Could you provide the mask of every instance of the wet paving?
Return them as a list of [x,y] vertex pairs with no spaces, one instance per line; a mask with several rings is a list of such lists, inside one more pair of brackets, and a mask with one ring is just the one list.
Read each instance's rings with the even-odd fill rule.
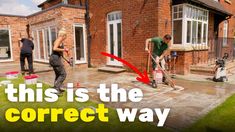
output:
[[[126,107],[131,108],[171,108],[171,110],[168,120],[167,118],[166,126],[174,130],[179,130],[183,128],[187,127],[206,114],[211,110],[223,102],[230,96],[235,93],[235,85],[228,83],[216,83],[209,81],[194,81],[188,77],[183,78],[175,80],[177,85],[176,90],[168,86],[164,85],[159,85],[157,89],[154,89],[149,86],[136,81],[136,74],[127,72],[116,74],[100,72],[94,68],[89,69],[85,68],[67,68],[67,78],[64,84],[69,83],[80,84],[80,86],[88,88],[90,95],[91,99],[96,102],[100,102],[98,95],[97,96],[96,91],[100,84],[105,84],[109,87],[111,87],[111,84],[118,84],[120,88],[124,88],[127,90],[134,88],[140,88],[144,92],[144,96],[143,100],[139,103],[134,103],[130,102],[124,103],[107,103],[108,106],[118,108],[122,108]],[[40,80],[49,84],[53,84],[54,76],[52,69],[48,65],[40,64],[36,64],[35,66],[37,74],[40,76]],[[8,71],[14,71],[19,69],[18,64],[7,64],[5,65],[0,65],[0,76],[4,76],[4,73]]]

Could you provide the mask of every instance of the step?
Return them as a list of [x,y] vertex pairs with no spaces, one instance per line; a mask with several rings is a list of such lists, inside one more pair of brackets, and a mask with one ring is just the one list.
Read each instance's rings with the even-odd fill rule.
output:
[[[199,65],[194,65],[190,66],[190,72],[193,74],[207,75],[212,76],[214,75],[213,71],[214,67],[213,65],[209,66],[205,65],[197,66]],[[226,64],[226,68],[228,73],[234,73],[235,69],[235,62],[227,62]]]
[[102,67],[97,70],[103,72],[117,73],[125,72],[126,70],[127,69],[117,67],[113,67],[105,66],[107,67]]

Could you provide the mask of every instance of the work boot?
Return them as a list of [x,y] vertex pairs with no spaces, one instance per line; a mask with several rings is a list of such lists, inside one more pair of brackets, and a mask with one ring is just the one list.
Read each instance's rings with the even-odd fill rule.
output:
[[157,88],[157,84],[155,80],[153,80],[151,85],[152,85],[153,88]]

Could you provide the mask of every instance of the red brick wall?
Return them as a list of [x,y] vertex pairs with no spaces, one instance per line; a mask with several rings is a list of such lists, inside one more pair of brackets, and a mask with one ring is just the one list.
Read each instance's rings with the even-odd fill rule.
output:
[[[223,46],[223,50],[222,48],[223,52],[220,54],[223,55],[225,53],[229,53],[231,58],[231,55],[233,55],[233,47],[232,45],[234,41],[230,39],[232,39],[233,38],[235,38],[235,17],[233,16],[230,18],[228,18],[228,36],[227,36],[229,39],[227,42],[228,42],[226,46]],[[235,15],[235,1],[231,0],[231,3],[226,2],[225,0],[221,0],[220,2],[228,11],[234,15]],[[219,37],[225,37],[223,36],[224,32],[223,30],[224,26],[224,22],[221,22],[219,26]]]
[[85,5],[85,0],[68,0],[68,3],[74,5],[80,5],[80,1],[81,1],[83,6]]
[[[228,29],[229,27],[228,32],[228,36],[229,38],[233,38],[235,34],[234,35],[235,31],[235,17],[233,16],[229,19],[228,20]],[[221,0],[220,2],[228,11],[234,15],[235,15],[235,1],[233,0],[229,0],[232,2],[230,3],[226,2],[226,0]],[[220,25],[219,32],[219,36],[223,37],[223,28],[224,24],[223,21]]]
[[[161,0],[158,1],[154,0],[148,0],[144,7],[143,4],[145,0],[133,0],[129,1],[125,0],[117,0],[113,1],[107,0],[100,0],[98,1],[90,1],[91,23],[92,42],[91,53],[92,66],[97,66],[106,65],[107,58],[100,55],[100,52],[107,51],[107,24],[106,20],[107,14],[113,11],[122,11],[122,33],[123,38],[122,42],[123,46],[122,51],[123,49],[123,58],[139,68],[141,70],[145,70],[147,65],[147,55],[144,50],[145,44],[145,39],[156,36],[162,36],[166,33],[171,33],[171,17],[169,10],[171,6],[169,4],[169,0],[165,1]],[[157,8],[159,4],[164,8]],[[165,27],[166,20],[168,21]]]
[[74,45],[74,30],[73,25],[76,24],[85,24],[84,15],[85,17],[85,10],[83,9],[66,7],[62,6],[61,7],[55,8],[51,10],[37,14],[33,16],[28,17],[29,24],[31,25],[31,30],[34,29],[42,29],[40,28],[51,26],[50,24],[53,24],[57,29],[57,34],[62,27],[66,29],[67,34],[67,38],[64,43],[65,46],[70,49],[70,56],[74,56],[74,49],[73,51]]
[[[190,66],[194,64],[203,64],[207,63],[208,59],[208,51],[206,50],[197,50],[195,51],[178,51],[177,54],[178,56],[176,60],[175,71],[176,69],[176,74],[183,74],[181,75],[189,74],[190,72]],[[173,69],[174,63],[172,59],[171,64],[172,68],[171,69],[171,73],[173,73]]]
[[20,48],[18,46],[18,38],[19,40],[20,36],[21,33],[21,37],[27,37],[26,28],[27,23],[27,19],[23,17],[15,17],[11,16],[13,17],[7,16],[0,16],[0,30],[1,28],[6,29],[10,29],[11,33],[10,35],[11,35],[12,50],[13,60],[15,61],[19,61]]
[[[74,37],[74,30],[73,25],[76,24],[85,24],[85,18],[84,20],[85,14],[85,10],[81,9],[72,8],[62,7],[61,9],[62,15],[62,19],[61,17],[62,21],[62,28],[63,26],[66,30],[67,34],[67,38],[64,43],[66,47],[70,49],[70,56],[73,56],[75,59],[74,47],[75,49],[74,44],[75,42]],[[84,40],[85,42],[87,41],[85,40]],[[85,64],[86,66],[88,65],[86,64]],[[77,65],[80,66],[82,65]],[[86,28],[85,26],[84,28]],[[84,35],[86,35],[85,33]]]

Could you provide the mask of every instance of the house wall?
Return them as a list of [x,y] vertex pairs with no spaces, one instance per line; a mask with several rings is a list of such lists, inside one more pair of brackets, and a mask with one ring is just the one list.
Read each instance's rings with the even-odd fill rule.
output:
[[65,47],[69,49],[70,49],[70,57],[74,57],[75,56],[74,49],[74,42],[75,44],[74,35],[74,24],[80,24],[84,25],[85,23],[84,16],[85,18],[85,11],[84,9],[76,8],[72,8],[64,6],[60,6],[62,7],[55,8],[48,11],[42,12],[38,14],[33,15],[28,17],[28,21],[30,25],[30,33],[32,33],[32,30],[38,29],[42,29],[50,26],[54,26],[57,30],[57,34],[61,28],[65,28],[67,33],[67,38],[64,42]]
[[[224,53],[229,53],[230,57],[232,57],[234,50],[234,46],[233,46],[235,42],[233,39],[235,38],[235,8],[234,4],[235,6],[235,1],[233,0],[221,0],[220,2],[229,12],[233,14],[234,15],[230,18],[228,18],[228,36],[227,36],[228,38],[227,45],[222,47],[222,48],[223,49],[221,54],[223,57]],[[222,22],[221,24],[220,22],[219,29],[219,37],[223,37],[224,32],[223,30],[224,26],[224,22]],[[222,39],[221,41],[223,41]]]
[[20,49],[18,45],[18,38],[19,40],[20,36],[22,37],[27,37],[26,28],[27,23],[27,19],[25,17],[15,16],[0,16],[0,29],[8,29],[10,30],[10,34],[12,47],[11,47],[13,59],[13,61],[19,61],[19,54]]
[[[123,0],[117,0],[113,1],[107,0],[100,0],[98,1],[90,1],[91,23],[92,44],[91,47],[91,59],[92,65],[97,67],[106,65],[107,58],[99,54],[101,52],[107,51],[108,42],[107,41],[107,14],[114,11],[122,11],[122,37],[123,35],[122,44],[123,44],[122,53],[123,54],[122,58],[134,65],[141,70],[146,70],[147,65],[147,61],[148,55],[145,50],[145,40],[152,37],[159,36],[161,37],[167,33],[171,35],[171,16],[169,11],[171,7],[169,0],[158,0],[160,1],[152,0],[148,0],[144,6],[144,0],[133,0],[129,1]],[[158,8],[159,5],[164,8]]]

